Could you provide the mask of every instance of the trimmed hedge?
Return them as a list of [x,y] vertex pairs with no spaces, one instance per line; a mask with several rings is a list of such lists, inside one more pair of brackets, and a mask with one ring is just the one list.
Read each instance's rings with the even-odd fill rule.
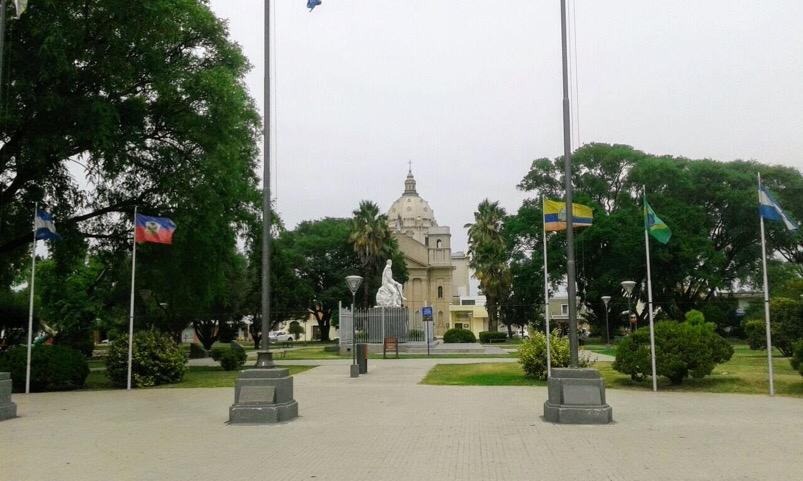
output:
[[[702,378],[710,374],[716,365],[730,360],[733,354],[733,348],[726,340],[717,334],[713,323],[698,323],[667,321],[655,323],[656,375],[668,377],[673,384],[680,384],[686,377]],[[613,368],[618,371],[630,375],[632,380],[641,380],[651,375],[650,344],[648,327],[641,327],[619,343]]]
[[219,361],[222,368],[226,371],[230,371],[240,369],[245,363],[247,359],[247,353],[242,349],[230,348],[221,354]]
[[[180,346],[176,344],[170,336],[153,330],[139,332],[135,334],[132,359],[132,387],[146,387],[164,384],[177,383],[181,381],[186,370],[187,356]],[[112,342],[106,361],[107,374],[112,383],[119,387],[125,387],[127,383],[127,367],[128,339],[126,335]]]
[[[37,345],[32,348],[31,359],[31,385],[31,392],[61,391],[74,390],[83,387],[90,370],[85,357],[80,351],[69,347],[56,345]],[[12,384],[14,392],[24,392],[25,386],[27,355],[27,347],[21,345],[12,348],[4,353],[0,353],[0,371],[11,372]]]
[[766,348],[766,332],[765,321],[761,320],[748,320],[743,322],[743,330],[747,339],[748,344],[751,350],[761,350]]
[[491,331],[484,331],[479,333],[479,338],[481,343],[501,342],[505,342],[507,339],[507,335],[505,332]]
[[219,361],[224,353],[231,349],[230,347],[226,346],[216,346],[208,351],[212,359],[216,361]]
[[444,343],[475,343],[477,340],[473,332],[467,329],[458,329],[454,328],[448,330],[444,333],[443,338]]

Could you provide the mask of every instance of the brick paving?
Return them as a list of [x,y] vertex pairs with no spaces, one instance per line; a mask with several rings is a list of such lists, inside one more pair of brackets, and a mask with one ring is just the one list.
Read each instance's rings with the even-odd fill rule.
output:
[[301,417],[289,423],[270,426],[229,426],[225,424],[234,389],[180,389],[54,393],[13,396],[22,417],[0,423],[0,480],[16,481],[41,480],[267,480],[374,480],[741,480],[802,479],[803,400],[759,395],[735,395],[637,392],[608,389],[608,399],[614,410],[615,424],[606,426],[557,426],[541,421],[544,387],[448,387],[417,384],[434,363],[479,362],[472,359],[373,361],[368,375],[355,379],[348,378],[348,361],[315,361],[322,366],[295,376],[295,396],[300,405]]

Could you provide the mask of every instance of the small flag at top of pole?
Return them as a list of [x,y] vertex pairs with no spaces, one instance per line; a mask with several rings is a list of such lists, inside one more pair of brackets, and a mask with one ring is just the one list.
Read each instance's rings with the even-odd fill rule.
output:
[[316,6],[321,5],[322,1],[320,0],[308,0],[307,3],[307,9],[308,7],[311,12]]

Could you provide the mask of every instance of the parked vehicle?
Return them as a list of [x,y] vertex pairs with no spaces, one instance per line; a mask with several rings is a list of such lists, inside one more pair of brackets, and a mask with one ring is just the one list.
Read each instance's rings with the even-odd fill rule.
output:
[[268,337],[270,342],[290,342],[294,341],[294,336],[284,331],[271,331]]

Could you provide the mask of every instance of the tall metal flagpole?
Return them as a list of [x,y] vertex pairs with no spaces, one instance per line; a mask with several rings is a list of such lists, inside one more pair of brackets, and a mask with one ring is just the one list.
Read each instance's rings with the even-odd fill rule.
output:
[[567,28],[566,11],[566,0],[561,0],[562,65],[563,87],[563,114],[565,183],[566,199],[567,262],[567,282],[570,352],[570,367],[578,368],[578,347],[576,308],[576,283],[573,220],[573,198],[571,170],[571,147],[569,91],[568,80]]
[[[28,320],[27,343],[26,376],[25,391],[26,395],[30,393],[31,362],[32,346],[33,312],[34,302],[35,272],[36,249],[37,245],[36,228],[36,216],[38,209],[38,201],[35,205],[33,221],[33,236],[32,259],[32,263],[30,287],[29,314]],[[2,51],[0,48],[0,55],[2,55]],[[5,5],[2,6],[4,12]]]
[[544,197],[542,194],[542,225],[543,235],[542,239],[543,249],[544,286],[545,318],[546,342],[547,378],[551,377],[551,354],[550,339],[551,335],[550,328],[549,298],[548,279],[547,243],[544,214]]
[[265,352],[269,352],[270,309],[270,252],[271,220],[270,167],[271,154],[270,131],[271,120],[270,107],[270,6],[270,0],[265,0],[264,15],[264,96],[263,119],[263,207],[262,244],[262,264],[261,295],[262,321],[262,348]]
[[134,228],[132,234],[132,241],[133,245],[132,256],[132,269],[131,282],[130,305],[129,325],[128,348],[128,358],[127,381],[127,390],[131,390],[132,384],[132,364],[133,342],[134,311],[135,301],[135,277],[136,255],[137,242],[136,241],[136,228],[137,206],[134,206]]
[[644,226],[645,246],[646,253],[647,273],[648,306],[649,316],[650,342],[651,363],[652,375],[652,381],[653,391],[657,393],[657,377],[656,366],[655,343],[654,330],[653,307],[651,276],[650,245],[646,215],[646,207],[647,203],[646,198],[646,186],[643,186],[643,206],[645,218]]
[[[766,338],[768,364],[769,386],[769,392],[770,396],[774,396],[775,392],[774,387],[774,376],[772,354],[771,327],[770,320],[770,314],[769,297],[766,254],[766,247],[764,221],[759,209],[761,238],[763,277],[763,284],[764,306]],[[760,193],[761,191],[761,179],[759,172],[758,179],[759,206],[761,201]]]

